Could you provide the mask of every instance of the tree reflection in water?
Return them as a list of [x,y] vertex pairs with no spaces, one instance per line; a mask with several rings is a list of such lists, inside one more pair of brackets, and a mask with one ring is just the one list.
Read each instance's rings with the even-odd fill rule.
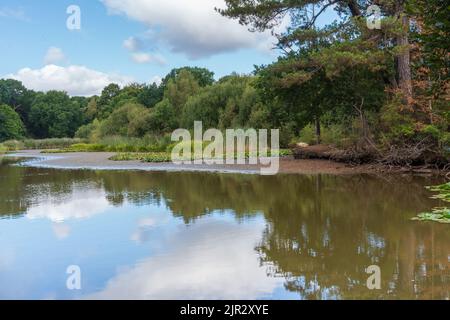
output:
[[[285,288],[305,299],[400,298],[443,299],[450,298],[450,234],[448,226],[430,223],[420,223],[408,221],[417,213],[436,205],[436,201],[430,200],[423,186],[436,182],[420,177],[377,177],[365,175],[340,176],[310,175],[287,175],[265,176],[229,174],[189,173],[48,170],[0,165],[0,216],[4,218],[16,217],[27,214],[28,209],[52,195],[60,203],[76,189],[103,189],[108,203],[119,207],[126,201],[141,206],[152,204],[167,206],[175,217],[182,218],[186,224],[193,224],[198,219],[213,212],[232,212],[239,223],[254,215],[263,215],[267,226],[256,249],[261,263],[268,267],[268,277],[285,277]],[[368,275],[364,271],[366,267],[373,264],[381,266],[382,290],[369,291],[365,285]]]

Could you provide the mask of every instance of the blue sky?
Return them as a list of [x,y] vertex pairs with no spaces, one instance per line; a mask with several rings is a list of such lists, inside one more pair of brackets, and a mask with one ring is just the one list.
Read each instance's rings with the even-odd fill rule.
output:
[[[0,62],[0,77],[20,79],[27,87],[38,90],[58,89],[67,91],[73,95],[88,95],[96,93],[108,82],[117,82],[122,85],[131,81],[150,82],[162,77],[173,68],[187,65],[205,67],[215,72],[217,78],[233,72],[250,73],[256,65],[267,64],[276,59],[276,52],[270,49],[275,40],[269,33],[259,34],[251,33],[234,21],[222,17],[212,10],[216,6],[223,6],[223,0],[41,0],[2,0],[0,7],[0,48],[2,55]],[[81,11],[81,30],[70,30],[65,26],[69,15],[65,12],[70,5],[78,5]]]

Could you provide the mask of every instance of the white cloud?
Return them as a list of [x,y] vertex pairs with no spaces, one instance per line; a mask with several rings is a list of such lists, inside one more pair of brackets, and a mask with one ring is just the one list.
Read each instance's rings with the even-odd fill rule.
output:
[[156,76],[153,77],[150,81],[151,84],[155,83],[159,86],[162,82],[162,78],[161,77],[156,75]]
[[[101,0],[108,9],[110,14],[123,14],[148,26],[156,41],[166,42],[173,51],[185,53],[189,58],[194,59],[210,56],[217,53],[228,52],[243,48],[254,48],[269,49],[275,41],[269,32],[261,33],[255,33],[249,32],[247,27],[240,25],[237,21],[223,17],[213,9],[217,7],[224,7],[224,0],[200,0],[192,1],[166,0],[162,2],[158,0]],[[127,42],[127,46],[132,46],[132,42]],[[161,32],[152,32],[159,29]]]
[[[74,219],[85,219],[104,212],[109,206],[109,204],[105,197],[104,192],[98,192],[84,191],[85,192],[75,191],[62,201],[50,198],[36,206],[29,209],[26,216],[29,219],[48,219],[53,222],[60,223]],[[60,227],[56,232],[57,234],[62,235],[70,231]]]
[[26,15],[25,11],[21,8],[15,8],[4,7],[0,8],[0,17],[7,18],[11,18],[24,21],[29,21],[29,19]]
[[160,211],[156,212],[152,212],[150,216],[144,217],[137,220],[137,227],[135,231],[131,235],[129,239],[139,244],[143,244],[146,242],[151,241],[153,235],[155,230],[166,225],[171,221],[172,217],[168,215],[166,211]]
[[122,86],[134,81],[134,79],[130,77],[109,73],[105,73],[88,68],[84,66],[72,65],[65,67],[50,64],[38,69],[25,68],[21,69],[15,74],[9,74],[3,77],[19,80],[28,88],[40,91],[59,90],[68,92],[69,95],[76,96],[90,96],[96,94],[100,94],[104,87],[111,83],[116,83]]
[[133,52],[141,50],[143,47],[144,46],[141,40],[135,37],[129,37],[128,39],[124,40],[123,45],[128,50]]
[[142,64],[142,63],[146,63],[150,62],[152,58],[150,54],[144,53],[138,52],[140,53],[133,53],[131,57],[134,62]]
[[282,285],[284,279],[267,277],[267,268],[260,264],[255,248],[260,239],[264,227],[264,223],[246,224],[240,224],[236,226],[235,222],[218,221],[214,218],[206,218],[187,228],[183,226],[171,232],[171,236],[163,244],[166,254],[157,254],[144,260],[140,260],[136,265],[119,270],[117,275],[109,280],[105,288],[101,291],[85,297],[89,299],[257,299],[271,294],[277,287]]
[[125,48],[131,52],[131,59],[136,63],[140,64],[149,63],[153,63],[161,65],[166,65],[166,60],[161,55],[157,54],[152,54],[141,51],[147,47],[145,40],[135,37],[129,37],[128,39],[124,40],[123,44],[124,48]]
[[65,56],[62,50],[62,49],[55,47],[50,47],[47,51],[46,56],[45,54],[44,61],[45,65],[54,64],[61,62],[64,60],[65,60]]
[[166,63],[165,59],[161,56],[159,55],[155,55],[141,52],[131,53],[131,57],[133,61],[140,64],[149,63],[156,63],[160,65],[162,65],[166,64]]
[[66,238],[70,235],[71,230],[70,226],[67,225],[63,223],[54,223],[52,226],[53,231],[58,240],[62,240]]

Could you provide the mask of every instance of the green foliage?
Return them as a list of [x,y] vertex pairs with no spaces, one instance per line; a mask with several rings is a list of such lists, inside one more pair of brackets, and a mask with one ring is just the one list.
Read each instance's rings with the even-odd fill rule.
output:
[[450,182],[448,182],[448,183],[440,185],[434,186],[430,186],[426,188],[433,192],[438,192],[438,194],[431,197],[434,199],[437,199],[442,200],[448,202],[450,202]]
[[13,108],[20,116],[22,120],[25,124],[28,124],[28,115],[30,111],[32,103],[35,97],[36,93],[24,87],[22,83],[19,81],[11,79],[0,79],[0,105],[5,104]]
[[60,153],[81,152],[104,152],[108,151],[105,145],[98,144],[80,143],[76,143],[64,148],[58,149],[51,149],[42,151],[42,153],[56,154]]
[[18,139],[22,138],[25,134],[25,130],[24,125],[20,118],[19,114],[13,110],[10,106],[4,104],[0,106],[0,142],[11,139]]
[[[274,30],[287,14],[291,18],[286,32],[278,34],[278,47],[285,50],[286,54],[273,64],[258,68],[259,79],[258,85],[274,119],[271,124],[279,124],[281,128],[291,127],[294,131],[299,131],[308,124],[318,121],[324,126],[322,138],[323,142],[344,139],[344,145],[352,141],[356,143],[363,141],[372,148],[375,143],[391,147],[403,147],[431,137],[430,148],[437,154],[448,148],[449,117],[448,98],[448,83],[450,26],[447,0],[370,1],[342,0],[335,1],[305,0],[287,1],[254,0],[225,0],[226,8],[217,10],[223,15],[258,30]],[[380,29],[369,30],[366,25],[367,7],[375,3],[381,8],[383,19]],[[316,20],[328,10],[336,10],[339,15],[338,21],[317,27]],[[311,127],[303,132],[311,142]],[[358,126],[359,121],[359,139],[355,139],[355,130]],[[408,38],[418,45],[409,47]],[[334,131],[331,138],[326,136],[327,131]],[[369,124],[368,115],[376,119]],[[345,128],[344,124],[350,124],[351,131]],[[409,23],[409,17],[416,23]]]
[[30,127],[29,128],[33,136],[39,138],[47,138],[52,137],[56,138],[69,137],[73,137],[76,131],[83,122],[83,118],[82,107],[78,101],[69,97],[66,92],[50,91],[44,94],[42,93],[37,96],[31,108],[29,116]]
[[[450,207],[437,207],[433,208],[431,212],[427,212],[421,213],[416,217],[411,220],[426,221],[432,221],[442,223],[450,223]],[[448,183],[436,186],[426,187],[431,191],[439,193],[430,198],[441,200],[445,202],[450,202],[450,181]]]
[[[332,123],[321,127],[321,139],[322,143],[326,144],[333,145],[339,148],[345,148],[355,144],[359,136],[352,133],[352,126],[356,126],[358,124],[349,124],[346,122],[341,123]],[[312,145],[317,144],[316,130],[315,125],[309,124],[303,128],[300,132],[299,141]]]
[[415,123],[414,119],[410,113],[402,110],[403,106],[400,100],[400,96],[397,96],[389,102],[384,105],[381,111],[380,118],[381,123],[383,128],[381,141],[385,144],[393,144],[397,143],[404,142],[413,138],[415,133]]
[[99,117],[98,102],[98,97],[96,96],[92,97],[91,97],[88,102],[85,109],[84,108],[84,113],[85,117],[89,122],[94,120],[98,115]]
[[68,138],[50,138],[48,139],[25,139],[23,142],[25,148],[28,149],[45,149],[64,148],[76,143],[80,143],[84,140],[75,138],[74,139]]
[[102,137],[113,135],[128,136],[131,130],[130,127],[132,122],[136,121],[136,118],[143,116],[143,113],[147,112],[147,109],[143,106],[131,103],[128,103],[123,106],[113,111],[110,116],[100,123],[99,130],[101,138]]
[[433,124],[429,124],[422,128],[421,133],[425,136],[430,136],[437,140],[439,145],[444,146],[450,146],[450,132],[444,128],[443,128],[439,125]]
[[176,77],[169,79],[165,87],[164,97],[170,104],[176,113],[181,113],[185,104],[190,96],[192,96],[198,92],[200,87],[196,79],[193,74],[188,71],[183,69],[177,73]]
[[316,137],[315,126],[311,125],[313,124],[308,124],[300,131],[299,138],[299,142],[305,143],[311,145],[316,143]]
[[[168,151],[164,152],[145,152],[147,153],[125,152],[119,153],[109,158],[110,160],[117,161],[131,161],[154,162],[172,162],[171,153],[169,149]],[[275,156],[287,156],[291,155],[291,150],[282,149],[275,153],[270,155]],[[190,159],[186,158],[184,160],[193,160],[196,158],[192,150]],[[245,156],[248,158],[250,154],[247,152]]]
[[197,83],[202,87],[208,86],[214,84],[214,73],[209,70],[205,68],[193,67],[183,67],[181,68],[172,69],[165,77],[162,82],[162,87],[166,87],[169,82],[174,80],[179,77],[180,73],[186,72],[190,73],[194,78]]
[[137,98],[139,103],[149,108],[153,108],[156,104],[162,100],[164,94],[164,90],[163,86],[159,86],[155,83],[151,84],[143,87]]
[[179,123],[180,119],[179,115],[173,106],[168,99],[164,99],[155,106],[150,114],[146,116],[145,120],[146,126],[146,131],[156,133],[167,133],[179,127]]
[[100,139],[97,143],[104,146],[105,150],[109,151],[118,152],[140,152],[161,151],[165,151],[167,147],[171,142],[170,136],[166,135],[161,136],[148,134],[141,138],[127,137],[111,136]]
[[92,139],[92,135],[94,131],[98,126],[98,120],[95,120],[95,121],[85,125],[79,127],[75,134],[76,139],[77,138],[86,139]]
[[64,146],[60,149],[47,151],[47,153],[57,153],[80,152],[157,152],[161,152],[166,150],[171,141],[169,136],[147,135],[141,138],[117,136],[108,136],[100,139],[93,143],[80,143],[81,139],[76,143]]
[[[412,34],[413,40],[419,44],[423,52],[423,65],[435,71],[429,74],[435,80],[441,82],[448,81],[448,71],[450,67],[450,58],[448,54],[448,49],[450,46],[450,28],[449,5],[447,0],[409,0],[407,8],[409,13],[418,17],[422,23],[421,28],[414,29]],[[433,91],[435,91],[441,86],[434,86]]]
[[7,140],[9,141],[4,141],[2,144],[3,148],[6,148],[7,151],[14,151],[21,150],[25,149],[25,145],[24,145],[23,141],[15,140]]
[[111,157],[110,160],[117,161],[133,161],[154,162],[170,162],[171,160],[171,153],[165,152],[152,152],[150,153],[120,153]]
[[248,122],[254,108],[262,108],[262,103],[256,90],[252,85],[253,77],[239,76],[231,76],[211,86],[203,88],[199,93],[190,97],[187,101],[182,113],[182,125],[187,128],[191,128],[196,120],[203,121],[203,126],[208,128],[212,127],[219,128],[248,127]]
[[411,220],[422,221],[429,221],[441,223],[450,223],[450,208],[436,208],[431,211],[433,212],[422,213],[420,214],[416,217]]
[[103,89],[101,94],[97,102],[97,114],[98,118],[103,119],[107,117],[113,110],[114,105],[113,107],[112,103],[114,98],[119,95],[120,91],[120,89],[119,85],[112,83],[114,84],[110,84]]
[[3,146],[9,151],[14,151],[28,149],[30,150],[35,149],[47,149],[66,148],[76,143],[80,143],[84,140],[79,139],[61,138],[51,138],[49,139],[36,139],[14,140],[9,140],[2,143]]

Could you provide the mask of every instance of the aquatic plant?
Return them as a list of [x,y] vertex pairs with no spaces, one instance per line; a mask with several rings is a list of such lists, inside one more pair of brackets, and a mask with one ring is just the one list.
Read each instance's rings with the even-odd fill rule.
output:
[[[133,160],[137,161],[150,162],[168,162],[172,161],[171,152],[167,151],[165,152],[146,152],[142,153],[138,152],[121,152],[109,158],[109,160],[118,161],[131,161]],[[291,150],[285,149],[281,149],[270,153],[271,156],[278,156],[282,157],[291,155]],[[58,150],[60,151],[48,151],[51,153],[67,152],[69,151],[64,151]],[[195,153],[191,153],[190,160],[194,160]],[[248,159],[250,155],[247,151],[244,157]],[[236,157],[236,153],[234,156]]]
[[[425,212],[421,213],[416,217],[411,220],[419,221],[430,221],[442,223],[450,223],[450,207],[435,207],[429,212]],[[431,197],[432,199],[436,199],[441,200],[446,202],[450,202],[450,182],[444,184],[436,186],[431,186],[425,187],[429,190],[435,192],[439,192]]]
[[119,153],[109,158],[109,160],[118,161],[131,161],[136,160],[134,161],[153,162],[170,162],[171,160],[171,154],[166,152],[160,152],[142,153],[128,152],[126,153]]

